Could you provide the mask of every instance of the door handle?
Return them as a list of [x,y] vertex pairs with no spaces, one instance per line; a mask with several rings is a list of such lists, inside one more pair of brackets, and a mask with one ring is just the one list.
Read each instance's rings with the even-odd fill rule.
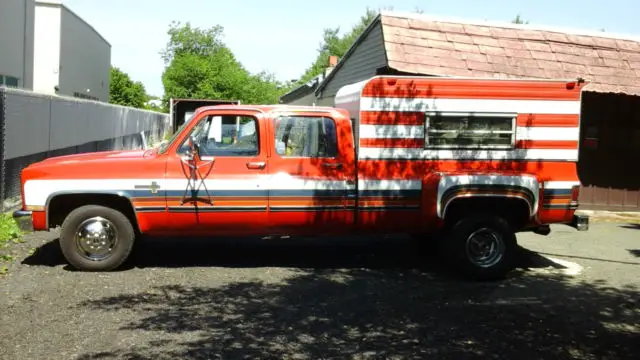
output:
[[266,163],[264,162],[248,162],[247,164],[247,168],[252,169],[263,169],[266,165]]
[[323,167],[334,168],[340,168],[342,167],[342,163],[323,163],[322,165]]

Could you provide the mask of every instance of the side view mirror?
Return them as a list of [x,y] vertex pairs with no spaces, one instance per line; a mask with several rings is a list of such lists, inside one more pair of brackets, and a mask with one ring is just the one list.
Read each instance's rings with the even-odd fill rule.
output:
[[188,152],[187,156],[191,159],[199,159],[200,157],[200,150],[195,138],[196,137],[190,136],[187,140]]
[[280,155],[284,155],[286,150],[286,146],[285,142],[278,140],[276,140],[276,153]]

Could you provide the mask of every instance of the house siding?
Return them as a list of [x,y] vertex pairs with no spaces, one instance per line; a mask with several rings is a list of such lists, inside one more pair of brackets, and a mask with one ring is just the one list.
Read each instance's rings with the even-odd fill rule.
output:
[[344,59],[344,64],[336,70],[336,72],[326,85],[320,94],[317,104],[323,106],[333,106],[336,93],[342,87],[346,85],[367,79],[376,75],[376,69],[387,65],[387,61],[383,39],[382,28],[379,21],[371,29],[364,39],[356,47],[353,52],[348,58]]
[[314,92],[305,95],[297,99],[286,102],[286,104],[293,105],[301,105],[308,106],[316,104],[316,98]]

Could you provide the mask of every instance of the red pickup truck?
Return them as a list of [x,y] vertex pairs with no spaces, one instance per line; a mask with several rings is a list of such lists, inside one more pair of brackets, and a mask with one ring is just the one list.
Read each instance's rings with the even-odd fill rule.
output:
[[222,105],[198,108],[191,120],[160,148],[143,151],[108,151],[50,158],[27,167],[21,172],[23,209],[15,217],[29,216],[35,230],[47,230],[60,226],[60,247],[66,259],[74,267],[92,272],[115,269],[127,259],[138,236],[191,236],[328,235],[405,233],[439,248],[455,268],[476,279],[497,279],[512,270],[517,233],[525,231],[548,234],[550,224],[567,224],[586,231],[589,218],[575,217],[580,183],[577,174],[580,102],[584,80],[528,80],[378,76],[340,89],[335,98],[335,107]]

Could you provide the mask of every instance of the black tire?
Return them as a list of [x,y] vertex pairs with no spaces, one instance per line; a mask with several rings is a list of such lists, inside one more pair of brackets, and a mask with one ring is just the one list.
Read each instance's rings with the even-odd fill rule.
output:
[[[472,280],[489,281],[504,279],[510,271],[514,269],[514,263],[517,247],[516,235],[508,221],[501,217],[489,215],[470,215],[459,220],[451,227],[443,240],[441,249],[447,259],[461,275]],[[495,252],[489,251],[492,255],[483,263],[479,257],[474,257],[472,253],[479,248],[470,239],[473,233],[485,235]]]
[[[74,209],[65,219],[61,227],[60,236],[60,246],[64,256],[71,266],[81,271],[109,271],[118,268],[130,256],[135,240],[135,231],[131,222],[124,214],[117,210],[108,207],[96,205],[86,205]],[[106,229],[113,229],[106,232],[112,234],[115,242],[104,258],[91,258],[85,255],[82,247],[95,245],[96,249],[109,241],[97,239],[84,241],[80,246],[75,236],[78,229],[83,223],[88,224],[92,222],[97,225],[96,220],[107,225]]]

